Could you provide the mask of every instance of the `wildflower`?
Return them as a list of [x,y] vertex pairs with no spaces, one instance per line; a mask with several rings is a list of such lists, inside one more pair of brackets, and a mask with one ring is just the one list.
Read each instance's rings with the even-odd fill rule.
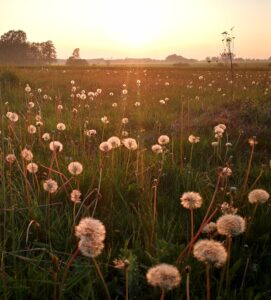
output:
[[31,110],[32,107],[33,109],[35,105],[34,102],[30,102],[29,101],[28,106]]
[[175,287],[176,287],[180,284],[181,278],[180,274],[178,270],[175,266],[163,263],[158,265],[157,265],[149,269],[146,275],[147,280],[150,285],[154,286],[158,286],[163,289],[170,290]]
[[79,190],[75,189],[71,192],[70,197],[71,201],[75,203],[80,203],[81,199],[80,200],[81,194],[81,192]]
[[118,106],[119,105],[115,102],[116,103],[112,103],[112,107],[114,107],[114,108]]
[[11,164],[15,162],[16,158],[17,157],[13,154],[8,154],[5,159],[6,159],[7,162]]
[[31,92],[31,88],[28,83],[25,88],[25,90],[28,94],[29,93]]
[[212,222],[208,223],[203,229],[202,232],[205,233],[209,233],[207,234],[214,233],[217,229],[216,223]]
[[42,139],[45,141],[49,141],[51,138],[49,133],[45,133],[42,135]]
[[195,243],[193,250],[193,254],[197,260],[206,264],[212,265],[217,268],[218,268],[222,267],[225,263],[227,258],[227,253],[222,243],[212,240],[199,240],[199,241]]
[[122,131],[121,135],[122,137],[126,137],[130,134],[126,131]]
[[27,161],[31,161],[33,158],[33,153],[29,150],[25,148],[25,149],[22,150],[21,153],[22,158],[26,160]]
[[115,136],[110,137],[107,141],[109,143],[110,143],[113,149],[116,148],[118,148],[121,144],[121,142],[119,138]]
[[122,124],[127,124],[129,122],[128,118],[123,118],[122,120]]
[[76,161],[75,162],[71,162],[68,166],[68,171],[73,175],[78,175],[82,173],[83,169],[83,168],[82,164]]
[[161,99],[160,101],[159,99],[159,103],[163,105],[166,103],[165,100]]
[[161,145],[157,144],[156,144],[151,147],[151,148],[154,153],[159,154],[163,152],[163,147]]
[[89,129],[91,130],[86,130],[85,132],[85,136],[86,135],[89,137],[95,136],[97,133],[98,132],[94,129]]
[[59,131],[64,131],[66,129],[66,125],[63,123],[58,123],[57,126],[56,126]]
[[19,117],[17,113],[11,112],[9,113],[8,111],[7,115],[10,121],[14,123],[18,121]]
[[168,136],[166,135],[162,135],[158,138],[158,142],[161,146],[162,145],[168,144],[170,140]]
[[102,142],[99,146],[99,149],[103,152],[108,152],[112,149],[112,145],[107,141]]
[[224,145],[227,147],[232,147],[232,143],[228,142]]
[[246,227],[246,223],[243,217],[242,217],[238,215],[231,214],[227,214],[222,216],[217,220],[217,230],[219,234],[223,235],[232,236],[230,237],[239,235],[245,231]]
[[268,192],[262,189],[253,189],[248,195],[248,200],[251,204],[258,203],[264,203],[268,200],[270,196]]
[[215,147],[213,148],[218,147],[219,143],[220,142],[215,141],[211,143],[212,147]]
[[112,262],[114,263],[114,268],[123,270],[128,268],[130,264],[129,260],[125,259],[124,260],[122,259],[116,259]]
[[128,92],[127,89],[125,89],[121,91],[123,92],[122,93],[123,95],[127,95]]
[[29,163],[26,167],[27,171],[30,173],[37,173],[38,169],[38,165],[35,163]]
[[228,214],[236,214],[238,210],[238,209],[233,207],[233,206],[226,202],[223,202],[221,205],[221,211],[223,215]]
[[200,137],[197,137],[193,135],[189,135],[188,140],[191,144],[199,143],[200,141]]
[[224,167],[222,170],[222,176],[228,177],[232,175],[232,171],[231,168],[227,167]]
[[248,142],[250,146],[256,146],[254,145],[258,144],[258,142],[255,136],[251,138],[249,138]]
[[51,143],[50,141],[49,147],[51,151],[60,152],[63,150],[63,146],[61,142],[57,141],[52,141]]
[[50,193],[55,193],[57,191],[58,187],[58,185],[56,181],[51,179],[47,179],[49,180],[45,180],[43,184],[43,186],[44,190]]
[[107,117],[108,116],[105,116],[101,118],[102,123],[107,124],[109,123],[109,121]]
[[83,218],[75,228],[75,236],[80,239],[79,244],[79,248],[83,255],[84,255],[88,257],[95,257],[99,255],[102,251],[104,247],[104,242],[106,234],[106,230],[104,225],[103,224],[103,223],[96,219],[89,217],[85,218]]
[[196,192],[184,192],[180,199],[183,206],[184,207],[188,209],[193,209],[200,208],[202,204],[202,198],[200,194]]
[[141,103],[137,101],[137,102],[134,103],[135,108],[136,107],[138,107],[142,104]]
[[136,140],[132,138],[127,138],[122,141],[122,142],[125,147],[129,150],[133,150],[132,151],[136,150],[138,146]]
[[28,128],[28,133],[31,134],[35,134],[37,130],[35,126],[33,125],[29,125]]
[[59,104],[57,107],[58,110],[63,110],[63,105]]

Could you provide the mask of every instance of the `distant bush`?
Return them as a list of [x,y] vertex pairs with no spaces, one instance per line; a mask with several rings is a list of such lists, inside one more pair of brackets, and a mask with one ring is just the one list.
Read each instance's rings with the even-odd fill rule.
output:
[[4,71],[0,76],[0,81],[1,85],[5,85],[14,86],[20,85],[19,84],[20,81],[18,77],[14,72],[10,71]]
[[87,66],[89,65],[86,59],[75,59],[72,57],[71,57],[66,61],[66,65],[71,66]]

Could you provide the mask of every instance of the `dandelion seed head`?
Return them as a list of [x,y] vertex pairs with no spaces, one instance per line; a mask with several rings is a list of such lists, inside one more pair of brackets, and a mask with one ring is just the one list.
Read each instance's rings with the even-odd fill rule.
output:
[[199,143],[200,141],[200,137],[195,136],[193,135],[189,135],[188,140],[191,144]]
[[26,166],[27,171],[30,173],[34,174],[38,172],[38,165],[35,163],[32,162],[30,163]]
[[193,248],[193,254],[197,260],[206,264],[212,265],[217,268],[218,268],[222,267],[225,263],[227,258],[227,253],[222,243],[212,240],[200,240],[195,243],[195,244]]
[[44,181],[43,186],[44,190],[48,192],[49,193],[55,193],[57,191],[58,187],[58,185],[56,181],[52,179],[48,179]]
[[170,139],[167,135],[161,135],[158,139],[158,143],[161,145],[165,145],[169,143]]
[[63,150],[63,146],[61,142],[57,141],[52,141],[51,143],[50,141],[49,148],[51,151],[60,152]]
[[248,195],[248,200],[251,204],[264,203],[268,200],[270,196],[268,192],[266,190],[262,189],[253,189]]
[[75,189],[71,192],[70,197],[71,201],[75,203],[80,203],[81,201],[80,196],[81,198],[81,192],[79,190]]
[[11,164],[15,162],[16,160],[16,156],[13,154],[8,154],[8,156],[7,154],[5,158],[7,162]]
[[68,166],[68,171],[73,175],[80,175],[82,173],[83,169],[83,167],[81,163],[76,161],[75,162],[71,162]]
[[62,131],[66,130],[66,125],[63,123],[58,123],[56,127],[57,127],[57,130]]
[[33,125],[29,125],[27,131],[28,129],[28,133],[31,134],[35,134],[37,130],[35,126]]
[[113,149],[116,148],[120,147],[121,146],[121,142],[119,138],[115,136],[110,137],[107,141],[109,143],[110,143]]
[[196,192],[187,192],[183,193],[180,199],[181,203],[181,205],[187,209],[193,209],[200,208],[202,205],[202,198],[200,194]]
[[218,219],[216,223],[217,225],[217,230],[219,234],[233,237],[236,236],[237,236],[244,232],[246,228],[246,223],[244,218],[238,215],[234,214],[225,214]]
[[154,153],[158,154],[163,153],[163,147],[161,145],[157,144],[156,144],[151,147],[151,148]]
[[160,264],[150,268],[147,273],[146,276],[148,283],[153,286],[158,286],[163,289],[170,290],[176,287],[180,284],[181,278],[180,274],[178,270],[175,266],[163,263],[161,264]]
[[22,158],[27,161],[31,161],[33,158],[33,152],[32,154],[31,150],[29,150],[25,148],[25,149],[22,150],[21,153]]
[[129,150],[132,150],[133,151],[137,149],[138,147],[136,140],[132,138],[127,138],[123,140],[122,141],[123,145]]
[[107,141],[102,142],[99,146],[99,149],[103,152],[110,152],[108,151],[112,150],[112,145]]

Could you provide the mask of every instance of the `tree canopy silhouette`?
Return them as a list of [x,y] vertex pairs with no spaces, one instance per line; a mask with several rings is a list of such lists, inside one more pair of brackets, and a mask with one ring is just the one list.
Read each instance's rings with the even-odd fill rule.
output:
[[80,56],[80,50],[79,48],[75,48],[73,51],[72,56],[69,57],[66,62],[66,65],[75,66],[87,66],[88,64],[87,60],[85,59],[81,59]]
[[56,62],[56,50],[52,41],[48,41],[40,43],[32,43],[27,41],[27,36],[25,32],[21,30],[11,30],[2,35],[0,39],[0,64],[50,64]]

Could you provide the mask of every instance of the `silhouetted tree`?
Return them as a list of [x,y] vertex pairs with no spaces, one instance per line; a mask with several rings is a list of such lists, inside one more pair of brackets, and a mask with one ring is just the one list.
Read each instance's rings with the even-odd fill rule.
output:
[[52,41],[51,42],[50,40],[43,43],[42,43],[41,47],[42,57],[45,62],[49,64],[54,63],[56,60],[56,50],[54,45]]
[[52,41],[49,41],[41,43],[33,43],[27,42],[27,37],[25,32],[21,30],[16,31],[11,30],[1,36],[0,41],[0,63],[5,64],[42,64],[51,63],[55,62],[56,58],[56,51]]
[[73,51],[72,56],[69,57],[66,62],[66,65],[75,66],[87,66],[88,64],[87,60],[85,59],[81,59],[80,56],[80,50],[79,48],[75,48]]

